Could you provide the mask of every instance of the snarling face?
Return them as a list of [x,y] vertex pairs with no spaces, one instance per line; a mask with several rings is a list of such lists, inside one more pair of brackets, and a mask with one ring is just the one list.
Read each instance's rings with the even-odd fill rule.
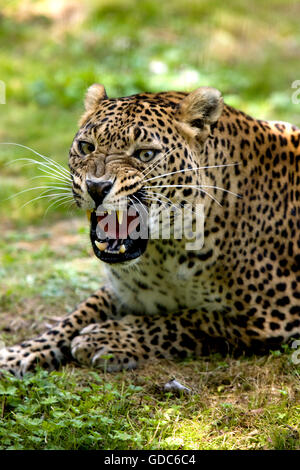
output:
[[91,241],[96,256],[107,263],[121,263],[135,259],[142,255],[146,249],[149,237],[149,224],[151,224],[150,207],[170,206],[180,201],[187,201],[199,196],[199,191],[195,191],[195,185],[200,185],[201,177],[193,169],[199,166],[199,154],[210,131],[210,126],[219,118],[224,104],[220,94],[216,89],[202,87],[188,95],[174,92],[153,94],[147,93],[116,99],[108,99],[103,86],[95,84],[90,87],[87,93],[85,102],[86,112],[80,121],[80,128],[75,137],[70,150],[69,165],[73,182],[73,194],[78,206],[87,210],[90,222]]

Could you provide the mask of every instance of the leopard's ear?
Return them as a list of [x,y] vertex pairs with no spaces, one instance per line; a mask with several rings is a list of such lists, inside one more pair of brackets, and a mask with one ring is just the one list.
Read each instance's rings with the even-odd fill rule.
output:
[[199,131],[204,130],[207,125],[211,125],[218,120],[223,110],[224,102],[220,91],[214,88],[208,87],[200,87],[189,94],[183,99],[179,105],[176,115],[177,120],[183,125],[183,129],[191,136],[199,134]]
[[96,106],[103,100],[108,98],[105,88],[102,84],[96,84],[98,83],[91,85],[88,89],[86,93],[85,100],[84,102],[86,111],[89,111]]

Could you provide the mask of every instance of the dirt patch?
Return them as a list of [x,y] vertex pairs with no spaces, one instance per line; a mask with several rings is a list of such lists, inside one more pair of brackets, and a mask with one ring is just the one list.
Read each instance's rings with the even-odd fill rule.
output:
[[85,247],[89,247],[89,242],[88,235],[82,232],[82,228],[87,227],[87,224],[83,218],[73,218],[59,221],[46,226],[29,226],[23,231],[24,239],[22,239],[22,230],[13,230],[13,226],[10,224],[4,232],[6,234],[5,238],[10,240],[12,235],[20,233],[20,239],[15,242],[16,249],[26,250],[33,253],[38,251],[45,244],[55,253],[62,255],[66,253],[66,249],[71,246],[80,245],[80,244]]

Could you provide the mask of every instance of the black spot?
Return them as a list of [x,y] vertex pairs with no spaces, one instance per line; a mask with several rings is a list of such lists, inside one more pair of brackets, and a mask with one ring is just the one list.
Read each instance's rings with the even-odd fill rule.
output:
[[192,193],[192,189],[190,188],[185,188],[183,191],[183,195],[186,197],[191,195]]
[[292,329],[297,328],[300,324],[300,320],[297,319],[292,322],[287,323],[286,327],[285,325],[285,330],[287,331],[291,331]]
[[205,261],[211,257],[213,253],[213,250],[212,249],[208,251],[209,252],[198,254],[197,256],[199,260],[204,261]]
[[290,301],[289,297],[285,296],[286,297],[283,297],[279,299],[277,299],[276,304],[276,305],[281,306],[285,306],[289,304],[290,302]]
[[158,335],[157,335],[153,337],[150,342],[152,345],[158,345]]
[[258,328],[261,329],[263,328],[265,322],[265,318],[259,317],[261,318],[257,318],[259,319],[255,320],[253,324]]
[[188,335],[184,333],[181,336],[181,340],[180,345],[183,347],[185,347],[191,350],[195,350],[196,346],[196,344],[194,340]]
[[243,303],[242,303],[239,301],[238,301],[234,303],[235,306],[238,311],[240,311],[244,310],[244,307]]
[[272,331],[279,329],[280,329],[280,325],[279,324],[274,322],[270,322],[270,326],[271,330],[274,330]]
[[274,289],[270,288],[272,289],[267,290],[266,295],[270,297],[274,297],[275,296],[275,292]]
[[293,306],[292,308],[291,306],[290,313],[291,314],[295,314],[296,316],[296,314],[300,315],[300,306]]

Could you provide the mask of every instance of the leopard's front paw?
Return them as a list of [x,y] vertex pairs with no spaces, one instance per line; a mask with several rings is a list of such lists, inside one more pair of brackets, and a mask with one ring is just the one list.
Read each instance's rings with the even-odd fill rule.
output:
[[19,377],[23,376],[26,372],[34,370],[37,365],[48,370],[54,370],[59,368],[59,366],[65,362],[65,355],[63,349],[55,345],[44,342],[40,343],[38,339],[37,340],[33,340],[17,345],[0,349],[0,371],[5,370],[10,372]]
[[71,344],[71,352],[74,358],[80,363],[84,365],[103,368],[109,372],[118,371],[122,369],[133,369],[137,367],[143,359],[141,348],[139,343],[135,341],[135,336],[129,326],[116,321],[108,321],[102,324],[93,324],[86,327],[82,330],[79,335],[74,338]]

